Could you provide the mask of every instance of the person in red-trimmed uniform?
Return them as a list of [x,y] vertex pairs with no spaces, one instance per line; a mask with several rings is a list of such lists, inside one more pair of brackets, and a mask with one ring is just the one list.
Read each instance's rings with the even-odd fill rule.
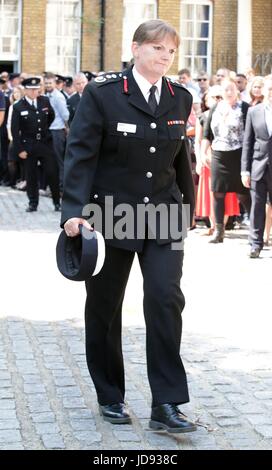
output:
[[[61,224],[69,237],[79,235],[79,224],[92,228],[82,215],[83,207],[91,200],[105,210],[105,196],[112,195],[114,208],[120,203],[129,203],[136,211],[138,204],[175,204],[182,217],[182,203],[190,204],[192,216],[194,209],[194,188],[186,136],[186,122],[191,111],[192,95],[181,85],[170,81],[165,75],[172,65],[179,43],[179,36],[171,25],[161,20],[150,20],[139,26],[134,34],[132,45],[134,66],[125,72],[100,75],[86,86],[71,127],[65,160],[64,189]],[[183,251],[171,250],[173,239],[170,232],[164,239],[156,232],[151,238],[146,230],[146,238],[106,238],[106,254],[104,266],[98,275],[86,281],[87,296],[85,313],[86,325],[86,350],[88,367],[96,389],[100,413],[105,420],[115,424],[129,423],[131,419],[125,401],[125,385],[121,341],[121,313],[125,290],[134,257],[137,253],[144,281],[144,310],[147,340],[146,346],[148,375],[152,396],[150,427],[178,433],[196,431],[196,426],[181,413],[178,406],[189,401],[186,375],[180,355],[182,320],[181,314],[185,304],[184,296],[180,288],[180,280],[182,275]]]

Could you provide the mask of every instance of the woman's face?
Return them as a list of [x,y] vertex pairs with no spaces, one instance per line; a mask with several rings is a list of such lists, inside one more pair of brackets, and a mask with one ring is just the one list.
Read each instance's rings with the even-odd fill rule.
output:
[[13,96],[15,101],[18,101],[21,97],[21,91],[19,89],[15,88],[13,92]]
[[238,91],[236,85],[233,83],[229,83],[224,86],[223,87],[223,99],[229,102],[232,102],[236,100],[237,99]]
[[262,96],[263,86],[261,83],[262,82],[257,82],[252,86],[252,90],[251,91],[254,97],[258,98]]
[[172,38],[168,34],[164,38],[157,42],[145,43],[140,45],[134,42],[133,42],[132,46],[132,50],[135,62],[135,65],[139,73],[140,73],[148,80],[154,80],[154,82],[167,73],[173,62],[175,55],[176,49],[176,45]]

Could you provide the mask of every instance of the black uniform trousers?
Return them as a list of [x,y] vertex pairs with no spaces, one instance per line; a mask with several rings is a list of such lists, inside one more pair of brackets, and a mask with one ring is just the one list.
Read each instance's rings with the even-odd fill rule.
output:
[[38,169],[38,160],[42,163],[51,191],[54,204],[59,204],[59,187],[58,168],[52,145],[42,141],[33,141],[31,148],[25,161],[26,166],[27,193],[30,205],[38,206],[39,198]]
[[[154,240],[145,240],[143,251],[138,256],[143,277],[144,299],[144,313],[146,325],[146,340],[147,370],[152,396],[152,406],[167,403],[181,404],[189,401],[186,375],[179,352],[182,332],[182,320],[181,313],[185,304],[184,296],[180,288],[180,281],[182,274],[183,252],[171,250],[171,244],[160,245]],[[122,306],[125,290],[135,253],[106,245],[106,254],[104,266],[99,274],[86,282],[87,296],[85,312],[86,336],[86,348],[87,364],[97,392],[99,404],[103,405],[124,402],[125,390],[124,369],[121,340]]]
[[253,248],[263,248],[263,238],[265,226],[267,194],[269,193],[269,200],[272,201],[272,169],[268,164],[265,171],[265,172],[261,179],[258,181],[251,180],[251,186],[250,190],[252,202],[251,210],[250,215],[250,223],[249,242]]

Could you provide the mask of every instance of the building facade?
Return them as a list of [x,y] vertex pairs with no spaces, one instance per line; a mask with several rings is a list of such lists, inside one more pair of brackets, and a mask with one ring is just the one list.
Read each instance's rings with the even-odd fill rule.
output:
[[72,74],[79,70],[118,70],[131,60],[130,47],[133,32],[140,23],[148,19],[161,18],[171,22],[180,32],[182,43],[170,73],[176,74],[179,68],[189,67],[193,74],[203,70],[212,73],[218,68],[223,66],[242,72],[249,67],[255,67],[258,73],[270,73],[272,69],[272,0],[174,0],[0,0],[0,70],[19,71],[30,73],[40,73],[46,69],[61,74]]

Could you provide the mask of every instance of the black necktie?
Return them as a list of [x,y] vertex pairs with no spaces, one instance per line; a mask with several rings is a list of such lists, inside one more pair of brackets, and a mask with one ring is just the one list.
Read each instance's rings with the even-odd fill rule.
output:
[[157,107],[157,103],[155,95],[157,88],[154,84],[150,89],[150,94],[148,99],[148,103],[153,113],[154,114],[155,114]]
[[32,99],[32,105],[35,109],[36,108],[35,103],[34,99],[33,101]]

